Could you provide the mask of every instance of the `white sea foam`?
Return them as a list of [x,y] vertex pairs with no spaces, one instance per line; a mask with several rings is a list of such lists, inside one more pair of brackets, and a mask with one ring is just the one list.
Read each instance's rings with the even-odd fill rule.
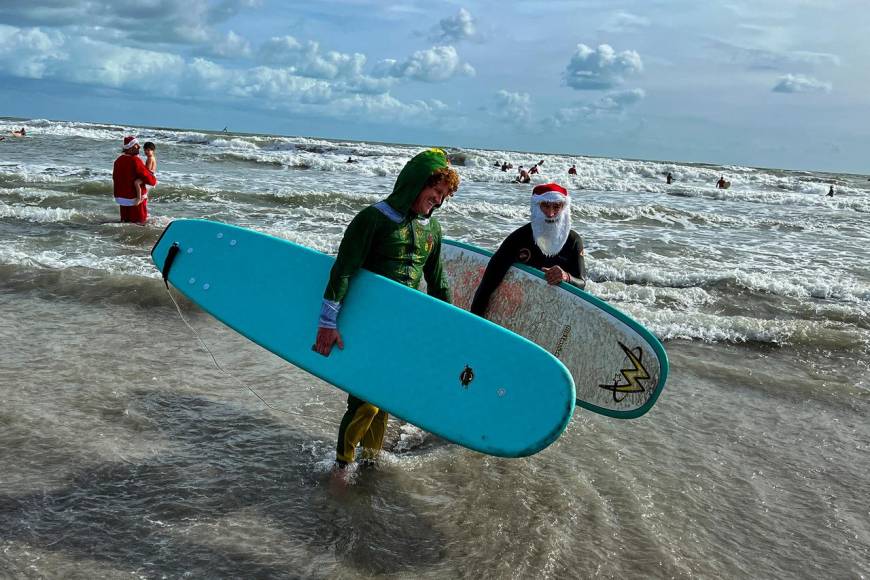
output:
[[[866,212],[870,211],[870,182],[852,176],[720,166],[452,148],[448,152],[462,178],[461,190],[437,214],[447,236],[495,249],[508,233],[529,220],[530,185],[512,183],[517,166],[545,161],[533,183],[555,180],[567,186],[572,196],[572,218],[586,245],[589,291],[649,322],[660,337],[705,340],[786,342],[811,339],[813,331],[834,342],[853,332],[870,309],[870,272],[867,268]],[[35,224],[78,224],[74,236],[49,251],[27,232],[5,242],[0,263],[39,268],[85,268],[111,275],[155,276],[146,252],[159,232],[174,217],[204,217],[247,226],[333,254],[349,221],[362,206],[387,198],[404,163],[424,147],[285,136],[253,135],[34,120],[2,122],[9,127],[27,125],[33,137],[4,148],[0,172],[0,222],[11,231],[35,229]],[[160,181],[149,206],[152,216],[145,229],[123,224],[99,224],[99,233],[88,232],[89,216],[118,212],[110,197],[112,164],[121,135],[131,133],[162,146]],[[61,161],[51,154],[58,144],[72,143]],[[729,190],[717,190],[714,185],[720,175],[733,182]],[[515,170],[502,173],[495,163],[512,161]],[[580,175],[568,178],[566,171],[575,162]],[[835,198],[825,196],[829,182],[836,184]],[[675,184],[664,183],[667,171],[676,176]],[[759,316],[750,314],[757,300]]]
[[657,288],[700,288],[731,283],[739,288],[786,297],[834,299],[852,302],[870,301],[870,286],[867,282],[835,272],[827,272],[816,270],[805,273],[792,271],[748,271],[739,267],[718,267],[714,265],[676,268],[666,267],[667,258],[660,258],[656,261],[639,263],[624,256],[606,260],[590,260],[589,275],[593,280],[617,282],[632,285],[647,285]]
[[61,270],[73,268],[83,268],[100,271],[113,275],[128,275],[152,278],[160,276],[147,254],[121,255],[100,255],[84,249],[76,253],[64,252],[57,250],[23,251],[21,247],[0,248],[0,264],[24,266],[57,270]]
[[11,205],[0,201],[0,218],[12,218],[21,219],[33,222],[43,223],[56,222],[67,222],[82,214],[71,209],[34,207],[30,206],[23,206],[15,204]]
[[586,291],[606,301],[613,302],[642,304],[650,306],[658,304],[672,304],[683,308],[696,307],[714,303],[717,299],[702,288],[695,287],[685,288],[672,288],[643,285],[627,285],[616,282],[597,283],[591,280],[586,283]]
[[684,312],[660,308],[653,310],[626,304],[622,309],[648,327],[658,338],[666,340],[683,339],[710,342],[758,342],[780,344],[814,344],[827,347],[866,343],[870,334],[860,331],[851,325],[827,321],[791,320],[774,320],[741,316],[724,316],[695,312]]
[[0,188],[0,196],[15,198],[32,203],[39,203],[48,199],[61,198],[67,198],[74,197],[76,194],[72,192],[62,191],[56,191],[45,187],[41,188],[29,187]]

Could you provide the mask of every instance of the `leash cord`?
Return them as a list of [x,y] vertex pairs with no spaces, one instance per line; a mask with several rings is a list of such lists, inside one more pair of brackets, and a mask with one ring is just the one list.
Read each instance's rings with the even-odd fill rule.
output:
[[167,286],[167,292],[178,313],[180,318],[197,339],[202,348],[206,351],[211,358],[214,366],[221,372],[241,386],[247,389],[259,399],[266,407],[275,412],[298,416],[317,420],[334,427],[334,421],[328,420],[314,415],[310,415],[299,412],[276,408],[267,401],[261,396],[251,387],[223,368],[200,334],[196,331],[184,315],[178,303],[169,288]]

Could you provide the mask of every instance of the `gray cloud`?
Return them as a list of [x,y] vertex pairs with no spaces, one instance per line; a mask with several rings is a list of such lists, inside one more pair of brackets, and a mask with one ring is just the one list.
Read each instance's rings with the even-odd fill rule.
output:
[[628,50],[616,53],[610,45],[604,44],[600,45],[594,50],[584,44],[578,44],[575,52],[565,70],[564,77],[567,85],[577,90],[596,90],[612,88],[623,83],[625,76],[637,73],[644,70],[640,56],[636,51]]
[[0,2],[0,22],[25,27],[53,27],[76,34],[106,41],[121,41],[128,45],[135,42],[153,46],[160,43],[192,45],[219,43],[223,36],[213,28],[243,11],[259,6],[259,0],[223,0],[219,2],[210,2],[206,0],[187,0],[183,3],[172,0],[150,0],[145,7],[140,3],[109,0],[29,0],[18,2]]

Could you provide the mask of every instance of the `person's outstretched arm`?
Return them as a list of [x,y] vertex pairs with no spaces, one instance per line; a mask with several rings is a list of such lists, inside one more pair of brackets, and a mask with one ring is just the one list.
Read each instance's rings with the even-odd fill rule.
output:
[[489,261],[480,284],[473,299],[470,311],[479,316],[484,317],[492,294],[499,286],[515,260],[516,254],[516,237],[516,231],[507,237]]

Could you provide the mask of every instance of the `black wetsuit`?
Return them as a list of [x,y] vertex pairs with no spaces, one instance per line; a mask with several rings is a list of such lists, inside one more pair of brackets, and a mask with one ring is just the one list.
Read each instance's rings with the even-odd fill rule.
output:
[[510,267],[517,262],[539,269],[546,267],[559,266],[571,275],[569,283],[580,288],[584,288],[586,275],[583,253],[583,244],[581,236],[572,230],[559,253],[549,257],[545,256],[534,241],[531,223],[529,223],[516,230],[508,236],[490,260],[480,284],[475,294],[470,311],[480,316],[485,314],[491,296],[500,284]]

